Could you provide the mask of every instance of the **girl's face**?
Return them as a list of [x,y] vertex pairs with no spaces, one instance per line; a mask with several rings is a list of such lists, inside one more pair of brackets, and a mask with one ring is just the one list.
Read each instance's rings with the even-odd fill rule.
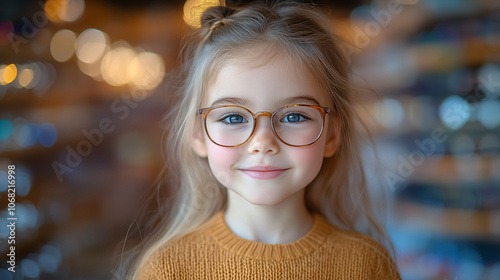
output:
[[[200,156],[208,158],[210,167],[216,179],[230,191],[236,193],[252,204],[259,205],[276,205],[295,195],[303,195],[303,190],[319,173],[324,157],[332,156],[337,148],[338,133],[332,133],[326,116],[323,135],[314,143],[308,146],[298,147],[289,146],[280,141],[273,132],[269,116],[259,116],[253,136],[245,144],[235,147],[221,147],[211,141],[201,126],[195,131],[192,143],[193,150]],[[280,107],[295,104],[305,104],[327,106],[326,94],[317,83],[297,64],[292,63],[283,56],[277,56],[258,66],[249,66],[249,58],[234,59],[223,68],[209,87],[203,103],[203,108],[218,105],[237,105],[247,108],[254,113],[263,111],[272,113]]]

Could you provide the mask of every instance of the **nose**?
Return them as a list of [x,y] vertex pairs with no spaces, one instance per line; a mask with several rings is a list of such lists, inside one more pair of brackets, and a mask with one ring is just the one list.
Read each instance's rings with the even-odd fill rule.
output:
[[257,118],[255,130],[253,135],[248,144],[248,152],[251,154],[263,153],[266,154],[277,154],[280,150],[278,140],[273,132],[270,120],[270,116],[261,116],[261,118]]

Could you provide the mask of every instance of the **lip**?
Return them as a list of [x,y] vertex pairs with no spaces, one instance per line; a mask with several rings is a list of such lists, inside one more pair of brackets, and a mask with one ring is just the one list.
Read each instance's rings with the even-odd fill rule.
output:
[[271,166],[253,166],[255,167],[244,168],[239,170],[248,176],[255,179],[271,179],[275,178],[279,176],[288,170],[290,169],[288,168],[283,168]]

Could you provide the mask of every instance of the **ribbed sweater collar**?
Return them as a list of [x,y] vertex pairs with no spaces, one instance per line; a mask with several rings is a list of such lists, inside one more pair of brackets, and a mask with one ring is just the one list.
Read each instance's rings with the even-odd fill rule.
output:
[[269,244],[247,240],[240,237],[233,233],[227,225],[224,220],[223,212],[218,212],[207,225],[206,231],[214,238],[221,247],[235,254],[256,259],[267,260],[273,260],[294,259],[299,258],[308,254],[319,248],[333,230],[333,226],[322,216],[318,214],[314,214],[314,223],[310,231],[304,236],[298,240],[287,244]]

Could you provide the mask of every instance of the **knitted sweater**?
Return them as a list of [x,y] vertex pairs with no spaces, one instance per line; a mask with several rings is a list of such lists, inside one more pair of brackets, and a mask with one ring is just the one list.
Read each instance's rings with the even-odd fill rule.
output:
[[282,279],[307,280],[322,279],[401,279],[393,262],[385,248],[372,239],[358,233],[341,230],[333,226],[322,216],[315,214],[313,227],[307,234],[297,241],[285,244],[268,244],[247,240],[239,237],[232,232],[225,223],[222,211],[214,216],[214,218],[201,228],[175,241],[157,252],[148,260],[147,264],[139,269],[136,280],[173,279],[179,280],[184,279],[269,279],[273,280]]

